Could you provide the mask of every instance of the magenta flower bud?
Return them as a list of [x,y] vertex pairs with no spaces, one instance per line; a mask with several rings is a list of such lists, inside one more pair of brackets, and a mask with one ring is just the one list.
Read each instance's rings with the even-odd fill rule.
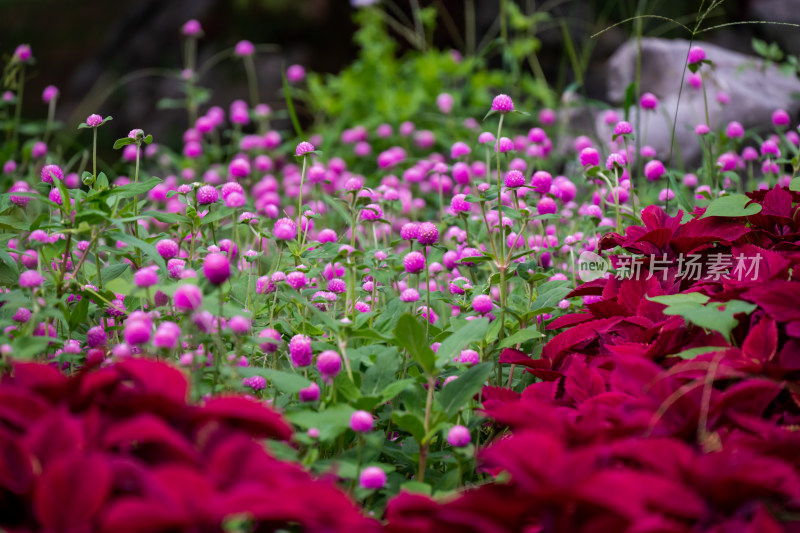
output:
[[467,364],[474,365],[480,363],[480,356],[477,351],[469,349],[461,351],[459,355],[454,358],[454,362],[459,362],[463,364]]
[[351,415],[350,424],[350,428],[355,432],[360,433],[364,433],[368,432],[372,429],[374,421],[372,415],[366,411],[362,410],[357,410]]
[[552,177],[549,172],[540,170],[534,173],[531,180],[531,185],[537,193],[542,194],[546,194],[550,191],[552,183]]
[[463,156],[467,155],[471,153],[471,149],[466,143],[462,142],[457,142],[452,145],[451,150],[451,159],[457,159]]
[[609,155],[606,162],[606,167],[608,170],[612,170],[616,167],[620,168],[624,167],[626,163],[626,159],[624,155],[616,152]]
[[59,91],[57,87],[52,85],[48,85],[44,90],[42,94],[42,99],[45,104],[49,103],[53,100],[58,98],[59,94]]
[[698,183],[698,177],[694,174],[688,173],[683,176],[682,180],[682,184],[687,187],[692,188],[697,187]]
[[303,367],[311,365],[313,356],[310,337],[298,334],[292,337],[289,344],[289,351],[292,364],[297,367]]
[[695,89],[701,89],[703,84],[702,76],[698,73],[692,73],[687,76],[687,81],[690,86]]
[[317,384],[312,382],[310,386],[304,388],[299,391],[299,398],[301,402],[311,402],[319,400],[320,396],[320,390]]
[[717,161],[717,165],[722,172],[734,170],[737,163],[737,159],[735,154],[729,153],[724,153],[720,155]]
[[320,353],[317,358],[317,368],[323,376],[329,379],[333,378],[340,372],[342,363],[340,355],[336,352],[332,350],[327,350]]
[[649,110],[655,110],[658,105],[658,99],[653,93],[648,92],[641,95],[640,100],[640,105],[642,109]]
[[731,121],[727,126],[726,131],[726,135],[730,138],[742,138],[744,135],[744,129],[742,124],[736,121]]
[[309,142],[304,141],[298,144],[296,148],[296,156],[300,157],[314,151],[315,149],[314,145]]
[[536,208],[539,215],[547,214],[553,214],[557,212],[557,204],[553,199],[548,197],[545,197],[538,201]]
[[267,384],[266,379],[262,376],[253,376],[248,378],[243,378],[242,382],[244,386],[248,386],[254,390],[261,390],[265,389]]
[[506,113],[514,111],[514,104],[512,100],[509,96],[504,94],[500,94],[493,99],[491,107],[491,110],[497,112],[502,113]]
[[373,221],[382,219],[384,214],[382,209],[379,204],[371,203],[362,208],[359,214],[359,219],[362,221]]
[[181,30],[184,36],[189,37],[199,37],[202,33],[202,28],[198,20],[192,19],[184,23]]
[[243,316],[239,315],[235,315],[229,319],[227,323],[227,327],[233,332],[238,335],[244,335],[249,331],[250,327],[250,320]]
[[496,139],[494,135],[490,132],[483,132],[479,135],[478,140],[479,144],[487,144],[494,143]]
[[156,271],[158,267],[143,267],[134,274],[134,283],[137,287],[144,288],[156,285],[160,281]]
[[271,339],[276,342],[265,342],[259,344],[259,348],[266,353],[271,353],[276,351],[280,345],[282,340],[280,333],[276,330],[271,328],[267,328],[259,332],[258,337],[262,339]]
[[454,104],[454,100],[452,96],[448,93],[442,93],[437,96],[436,103],[441,113],[446,114],[450,114],[452,110]]
[[506,137],[501,137],[501,138],[495,147],[495,151],[499,151],[501,153],[505,153],[514,150],[515,148],[514,142],[510,138]]
[[47,146],[45,142],[39,141],[34,144],[31,150],[31,156],[35,159],[39,159],[43,157],[47,154]]
[[658,160],[651,160],[645,165],[644,169],[644,173],[648,180],[655,181],[662,177],[666,173],[665,168],[662,162]]
[[[245,158],[240,157],[232,160],[228,167],[229,174],[237,178],[247,177],[250,173],[251,169],[250,164]],[[223,197],[225,196],[223,193]]]
[[171,350],[175,349],[177,347],[179,338],[181,334],[181,328],[175,323],[167,320],[159,325],[153,337],[153,345],[157,348]]
[[614,132],[614,136],[621,135],[633,134],[633,129],[630,123],[626,121],[620,121],[615,125]]
[[337,294],[343,294],[346,290],[346,285],[345,281],[339,278],[333,278],[328,282],[327,287],[330,292]]
[[437,226],[431,222],[424,222],[419,225],[419,233],[417,240],[421,245],[426,246],[432,245],[438,242],[439,234]]
[[252,56],[255,52],[255,47],[252,42],[245,40],[241,40],[235,45],[234,54],[239,57]]
[[658,200],[659,198],[659,202],[665,202],[674,198],[675,194],[672,190],[668,189],[662,189],[659,193]]
[[21,273],[19,277],[19,283],[20,287],[25,288],[35,288],[40,286],[44,281],[41,275],[35,270],[28,270]]
[[295,64],[288,67],[286,73],[287,80],[291,83],[300,83],[304,80],[306,76],[306,72],[303,66]]
[[175,292],[173,298],[174,304],[177,310],[185,312],[193,311],[199,309],[202,304],[202,293],[196,285],[186,284],[188,285],[181,285]]
[[[10,174],[14,172],[17,168],[17,163],[13,160],[9,160],[4,163],[3,168],[3,173],[6,174]],[[20,183],[24,183],[28,184],[25,182],[17,182]]]
[[286,281],[289,286],[298,291],[307,285],[308,281],[305,273],[299,271],[295,271],[288,274],[286,278]]
[[402,239],[407,240],[416,240],[419,236],[419,224],[411,222],[405,224],[401,227],[400,234]]
[[86,120],[86,124],[91,127],[97,127],[102,123],[103,119],[100,115],[96,114],[92,114],[88,116]]
[[790,117],[787,111],[780,109],[776,109],[772,114],[772,121],[773,125],[777,127],[788,126],[790,122]]
[[696,135],[700,136],[708,134],[710,132],[710,128],[705,124],[698,124],[695,128],[694,130]]
[[404,256],[403,260],[403,264],[406,272],[411,273],[418,273],[425,269],[425,258],[423,254],[419,252],[414,251],[409,253]]
[[598,166],[600,162],[600,157],[599,153],[596,149],[591,147],[587,147],[582,150],[579,155],[579,161],[583,167],[589,167]]
[[170,239],[164,239],[157,242],[156,249],[159,254],[162,258],[167,259],[171,259],[177,257],[179,252],[179,248],[178,244],[174,241]]
[[371,466],[362,470],[359,477],[359,483],[360,487],[370,490],[377,490],[382,488],[385,486],[387,479],[385,472],[380,468],[375,466]]
[[462,425],[455,425],[449,431],[447,437],[447,442],[454,447],[466,447],[470,442],[471,438],[469,429]]
[[273,228],[273,236],[278,240],[291,240],[297,238],[297,225],[292,219],[284,217],[276,221]]
[[409,288],[402,291],[400,295],[400,299],[404,302],[409,303],[418,301],[420,298],[419,292],[416,289]]
[[451,209],[454,213],[458,214],[463,213],[467,213],[471,212],[472,208],[472,204],[465,199],[467,195],[461,194],[457,194],[452,198],[451,203]]
[[138,320],[129,318],[125,324],[124,334],[125,342],[130,345],[137,345],[146,343],[150,340],[151,332],[151,324],[145,320]]
[[105,346],[107,343],[107,335],[105,329],[101,326],[94,326],[87,331],[87,345],[91,348],[96,348]]
[[518,188],[524,186],[526,182],[526,179],[524,174],[518,170],[510,170],[505,174],[504,179],[504,183],[505,187],[510,188]]
[[13,55],[12,60],[25,63],[31,60],[32,56],[32,52],[31,47],[27,44],[22,44],[17,46]]
[[52,184],[54,179],[63,180],[64,178],[63,172],[60,167],[54,164],[48,164],[43,167],[41,173],[41,182]]
[[688,56],[688,64],[695,64],[700,62],[706,59],[706,55],[704,49],[699,46],[692,46],[689,51]]
[[481,294],[475,296],[472,301],[472,306],[475,311],[482,315],[485,315],[491,312],[493,308],[493,303],[491,297],[487,295]]
[[210,185],[202,185],[197,191],[197,200],[200,205],[205,205],[212,204],[218,201],[219,197],[219,192],[214,186]]
[[220,253],[211,253],[206,256],[203,263],[203,273],[212,285],[220,285],[229,279],[231,271],[230,270],[230,263],[228,257]]

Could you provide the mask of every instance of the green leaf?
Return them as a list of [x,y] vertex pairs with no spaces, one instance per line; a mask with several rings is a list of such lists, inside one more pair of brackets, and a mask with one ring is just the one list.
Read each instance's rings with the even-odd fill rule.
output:
[[311,385],[311,381],[304,377],[298,374],[280,371],[267,368],[249,367],[239,367],[237,370],[239,374],[246,377],[257,376],[261,376],[269,380],[280,392],[291,395],[296,394],[302,389]]
[[710,297],[698,292],[692,292],[688,293],[685,293],[670,295],[650,297],[647,299],[669,306],[673,306],[685,304],[704,304],[709,301]]
[[330,442],[349,429],[350,418],[355,410],[348,405],[339,403],[329,407],[319,412],[308,409],[291,413],[285,415],[288,420],[294,424],[304,429],[316,428],[320,431],[319,440],[326,442]]
[[674,355],[683,359],[693,359],[697,356],[702,355],[709,353],[715,353],[728,348],[723,347],[713,346],[705,346],[703,347],[697,347],[685,350]]
[[454,356],[466,348],[470,343],[482,341],[485,337],[487,331],[489,327],[489,321],[486,317],[470,321],[467,321],[466,324],[453,333],[442,342],[436,353],[436,367],[441,368],[453,360]]
[[167,270],[166,265],[163,259],[156,249],[154,245],[120,231],[118,232],[114,232],[108,235],[109,238],[121,241],[140,249],[144,254],[148,256],[158,265],[162,272],[166,272]]
[[742,194],[733,194],[721,197],[714,200],[710,203],[705,212],[700,218],[704,218],[712,216],[727,217],[743,217],[758,214],[762,209],[762,205],[755,203],[750,203],[751,201],[748,197]]
[[376,356],[375,364],[365,372],[361,389],[363,394],[367,396],[373,396],[380,395],[385,388],[395,381],[397,372],[400,366],[400,359],[395,349],[385,349]]
[[148,192],[158,184],[162,182],[162,180],[156,177],[151,177],[145,181],[134,183],[130,183],[119,187],[115,187],[108,192],[109,196],[123,199],[135,197]]
[[121,276],[128,268],[129,265],[126,263],[120,263],[106,267],[101,270],[102,278],[103,282],[106,283]]
[[302,129],[295,110],[287,78],[286,79],[285,69],[282,70],[282,82],[284,95],[292,124],[298,137],[302,138],[304,137]]
[[387,386],[382,390],[380,395],[382,403],[392,400],[413,383],[416,381],[412,378],[408,378],[403,380],[393,382]]
[[127,145],[135,144],[136,141],[134,139],[127,137],[123,138],[121,138],[116,140],[113,146],[113,149],[117,150]]
[[27,231],[29,228],[28,224],[24,222],[24,221],[12,216],[4,215],[6,216],[0,216],[0,228],[6,229],[10,229],[20,231]]
[[482,363],[471,368],[457,378],[446,385],[438,396],[438,400],[449,419],[454,417],[462,407],[466,406],[470,399],[481,390],[485,382],[491,373],[493,366],[489,363]]
[[535,326],[533,326],[521,330],[506,338],[499,344],[498,348],[504,348],[523,343],[530,340],[544,337],[544,335],[538,331]]
[[398,345],[406,349],[411,356],[423,369],[427,374],[431,375],[435,374],[436,356],[428,344],[428,340],[423,327],[414,315],[407,313],[401,316],[394,331],[395,341]]
[[70,332],[74,332],[78,327],[85,323],[88,312],[89,304],[89,298],[82,298],[74,307],[70,314],[68,324]]
[[407,481],[400,485],[400,489],[410,493],[423,494],[429,496],[432,494],[432,487],[426,483],[421,482],[417,481]]
[[421,443],[425,437],[424,422],[420,416],[414,413],[406,411],[394,411],[392,415],[393,422],[401,429],[411,434],[414,439],[419,443]]

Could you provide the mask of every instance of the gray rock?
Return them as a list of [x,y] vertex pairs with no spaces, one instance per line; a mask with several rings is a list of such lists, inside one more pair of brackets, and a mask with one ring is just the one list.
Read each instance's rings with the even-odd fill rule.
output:
[[[774,67],[765,65],[759,58],[730,51],[709,43],[695,42],[705,49],[707,58],[713,62],[713,66],[704,65],[701,71],[708,101],[708,122],[712,129],[722,127],[731,121],[739,121],[745,127],[765,131],[771,129],[771,113],[779,108],[787,110],[794,118],[800,110],[800,101],[796,97],[800,92],[800,79],[782,74]],[[655,148],[660,158],[666,158],[670,152],[671,129],[677,106],[676,137],[681,157],[688,164],[693,164],[700,160],[702,147],[694,133],[694,126],[706,122],[706,118],[703,89],[693,89],[684,78],[684,67],[689,47],[689,41],[646,38],[642,40],[641,92],[651,92],[659,98],[658,111],[648,113],[641,111],[643,143]],[[630,41],[617,50],[608,62],[607,97],[614,104],[623,104],[626,88],[635,80],[636,42]],[[717,101],[717,95],[722,92],[727,93],[731,102],[724,106]],[[608,130],[599,116],[596,122],[598,131],[605,136]],[[635,119],[636,112],[631,112],[631,118]]]

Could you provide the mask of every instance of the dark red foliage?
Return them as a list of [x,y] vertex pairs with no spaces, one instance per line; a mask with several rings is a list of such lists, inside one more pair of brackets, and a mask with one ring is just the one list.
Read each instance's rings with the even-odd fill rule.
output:
[[88,369],[70,378],[48,365],[17,363],[0,382],[0,529],[11,532],[94,533],[218,532],[227,518],[247,516],[259,532],[298,526],[307,531],[373,531],[380,528],[375,521],[365,518],[350,499],[331,482],[314,479],[299,466],[274,459],[257,438],[288,440],[293,431],[277,412],[248,397],[216,397],[200,405],[187,404],[188,384],[182,372],[166,364],[144,359],[130,359],[102,369]]
[[[735,218],[701,217],[703,210],[697,210],[690,221],[681,224],[683,213],[671,218],[655,205],[643,210],[643,226],[629,227],[624,236],[613,233],[602,238],[601,249],[620,247],[630,253],[676,258],[680,254],[722,253],[761,258],[758,275],[747,279],[717,279],[679,280],[674,269],[648,279],[600,279],[577,287],[572,295],[602,297],[580,311],[554,320],[548,329],[563,330],[544,346],[540,360],[517,350],[504,350],[499,362],[523,367],[539,379],[520,394],[486,388],[484,410],[498,427],[511,429],[480,453],[482,468],[491,473],[507,472],[509,482],[481,486],[440,504],[422,496],[403,494],[391,501],[387,513],[389,532],[660,532],[759,532],[800,531],[800,469],[800,218],[800,194],[778,188],[749,195],[764,207],[759,215]],[[686,322],[682,317],[663,315],[664,306],[647,297],[697,291],[717,302],[743,300],[759,306],[750,316],[743,315],[730,340]],[[700,346],[706,348],[687,360],[676,355]]]

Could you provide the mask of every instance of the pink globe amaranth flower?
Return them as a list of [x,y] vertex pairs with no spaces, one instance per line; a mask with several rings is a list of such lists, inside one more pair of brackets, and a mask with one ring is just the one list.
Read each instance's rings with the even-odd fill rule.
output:
[[171,350],[176,348],[181,334],[181,329],[175,322],[165,321],[159,325],[153,337],[153,345],[157,348]]
[[491,297],[487,295],[481,294],[475,296],[472,301],[472,307],[478,314],[485,315],[491,312],[493,308],[493,303]]
[[87,345],[91,348],[95,348],[102,347],[106,345],[108,340],[106,332],[103,326],[94,326],[87,331]]
[[451,155],[450,153],[452,159],[457,159],[463,156],[471,154],[471,149],[466,143],[462,142],[457,142],[452,145],[451,150]]
[[212,285],[221,285],[230,278],[231,269],[228,257],[220,253],[210,253],[205,258],[203,264],[203,273]]
[[598,166],[600,162],[600,154],[596,149],[591,147],[587,147],[582,150],[579,155],[579,161],[583,167],[591,167]]
[[312,382],[308,387],[304,388],[299,391],[299,398],[301,402],[313,402],[319,400],[320,396],[320,389],[317,383]]
[[491,109],[492,111],[502,113],[506,113],[514,111],[514,104],[512,100],[509,96],[504,94],[501,94],[493,98]]
[[16,48],[12,57],[12,60],[25,63],[31,60],[32,56],[32,51],[30,45],[26,44],[19,44]]
[[409,253],[404,256],[403,260],[403,264],[406,272],[411,273],[418,273],[425,269],[425,258],[423,254],[419,252],[414,251]]
[[251,324],[249,319],[241,315],[236,315],[227,320],[227,327],[233,332],[238,335],[242,335],[246,334],[249,330]]
[[306,72],[304,67],[297,64],[288,66],[286,73],[287,80],[291,83],[300,83],[304,80],[306,76]]
[[367,205],[361,209],[359,215],[359,219],[363,221],[373,221],[378,220],[383,218],[383,211],[379,204],[372,203]]
[[692,88],[698,89],[702,88],[703,83],[702,76],[698,73],[690,73],[687,77],[687,81]]
[[642,147],[640,151],[640,155],[644,158],[652,158],[656,156],[657,154],[656,149],[651,146],[646,145]]
[[662,189],[659,193],[658,200],[659,198],[659,202],[665,202],[669,200],[671,200],[675,197],[675,193],[670,189]]
[[156,243],[156,250],[162,258],[167,259],[171,259],[177,257],[179,252],[179,245],[174,241],[170,239],[162,239]]
[[314,145],[307,141],[303,141],[297,145],[295,152],[296,156],[300,157],[314,151],[315,149]]
[[487,144],[494,143],[496,139],[494,135],[490,132],[483,132],[479,135],[478,140],[479,144]]
[[340,355],[336,352],[332,350],[327,350],[320,353],[317,358],[317,368],[324,377],[333,378],[340,372],[342,363]]
[[504,183],[505,187],[510,188],[518,188],[524,186],[526,182],[526,179],[524,174],[518,170],[510,170],[505,174],[504,179]]
[[245,40],[240,40],[235,46],[234,50],[234,54],[239,57],[243,57],[252,56],[255,52],[255,47],[252,42]]
[[159,283],[159,278],[157,272],[157,267],[143,267],[134,274],[134,283],[137,287],[144,288],[153,286]]
[[735,121],[731,121],[726,128],[726,135],[730,138],[742,138],[744,135],[744,129],[741,123]]
[[39,159],[44,157],[47,153],[47,144],[41,141],[37,141],[33,146],[31,150],[31,156],[35,159]]
[[557,114],[554,110],[547,108],[542,108],[538,114],[538,118],[539,122],[546,126],[554,124],[557,118]]
[[772,114],[772,121],[773,125],[777,127],[782,127],[790,125],[790,117],[787,111],[780,109],[776,109]]
[[530,142],[538,144],[544,143],[547,139],[547,134],[542,128],[534,127],[528,133],[527,137]]
[[436,103],[441,113],[446,114],[451,114],[454,103],[453,96],[448,93],[442,93],[437,96]]
[[292,337],[289,344],[289,353],[292,364],[296,367],[305,367],[311,365],[313,356],[310,337],[299,334]]
[[708,125],[704,124],[698,124],[695,128],[694,130],[696,135],[701,136],[710,133],[710,129]]
[[424,246],[429,246],[437,243],[439,238],[439,231],[435,223],[429,222],[424,222],[418,225],[419,230],[417,238],[418,243]]
[[203,205],[207,205],[212,204],[218,201],[219,197],[219,192],[214,186],[210,185],[202,185],[197,191],[197,198],[198,204]]
[[531,185],[535,191],[540,194],[545,194],[549,192],[551,188],[552,184],[552,177],[549,172],[540,170],[534,173],[531,180]]
[[182,34],[187,37],[199,37],[202,33],[202,28],[198,20],[190,19],[184,23],[181,29]]
[[733,170],[735,169],[737,162],[737,158],[735,154],[729,153],[722,153],[717,160],[717,165],[722,172]]
[[266,388],[267,384],[266,378],[262,376],[252,376],[248,378],[243,378],[242,384],[251,388],[254,390],[262,390]]
[[615,126],[613,132],[615,136],[633,134],[633,129],[630,123],[626,121],[619,121]]
[[706,54],[703,48],[699,46],[692,46],[689,51],[688,56],[688,64],[695,64],[700,62],[706,59]]
[[451,200],[451,204],[450,206],[452,211],[457,214],[463,213],[467,213],[471,212],[472,208],[472,204],[466,200],[466,195],[462,194],[456,194]]
[[384,471],[380,468],[376,466],[371,466],[363,469],[359,476],[359,484],[361,488],[369,490],[377,490],[382,488],[386,485],[387,477]]
[[644,169],[644,173],[647,179],[651,181],[655,181],[662,177],[666,173],[665,168],[662,162],[658,160],[651,160],[645,165]]
[[103,118],[100,115],[96,114],[92,114],[88,116],[86,120],[86,124],[91,127],[98,127],[103,122]]
[[780,155],[780,151],[777,144],[773,140],[767,139],[761,144],[760,151],[762,156],[766,155],[770,155],[774,156],[779,159]]
[[43,91],[42,95],[42,99],[45,104],[49,103],[53,100],[58,98],[59,95],[59,91],[57,87],[53,85],[48,85]]
[[420,298],[419,292],[416,289],[409,288],[402,291],[400,295],[400,299],[404,302],[409,303],[418,301]]
[[297,238],[297,225],[292,219],[284,217],[276,221],[273,227],[273,235],[276,240],[291,240]]
[[317,241],[321,243],[334,242],[338,241],[338,236],[334,230],[328,228],[321,230],[317,236]]
[[402,239],[407,240],[416,240],[419,236],[419,224],[417,223],[410,222],[405,224],[401,227],[400,234]]
[[225,206],[236,209],[246,206],[247,202],[245,196],[239,193],[233,193],[224,199]]
[[548,214],[552,214],[556,213],[558,209],[556,203],[553,199],[548,197],[545,197],[538,201],[536,208],[539,215]]
[[495,147],[495,151],[499,150],[500,153],[505,153],[514,150],[515,148],[514,142],[510,138],[506,137],[501,137],[501,138]]
[[51,184],[54,183],[54,178],[60,180],[64,179],[63,171],[58,165],[52,164],[48,164],[43,167],[41,173],[41,180],[42,182]]
[[259,332],[258,337],[261,339],[271,339],[276,342],[264,342],[259,344],[259,348],[266,353],[271,353],[276,351],[280,345],[282,341],[280,333],[276,330],[271,328],[267,328]]
[[753,161],[758,159],[759,157],[758,151],[752,146],[748,146],[743,149],[742,154],[742,158],[746,161]]
[[28,308],[20,307],[13,316],[12,319],[13,320],[20,323],[27,323],[30,319],[32,315],[31,311]]
[[345,292],[347,288],[346,282],[339,278],[334,278],[329,280],[327,286],[328,290],[336,294],[341,294]]
[[459,363],[474,365],[480,363],[480,356],[477,351],[469,349],[465,349],[460,352],[461,353],[454,358],[454,362],[461,362]]
[[688,173],[683,176],[682,180],[682,184],[687,187],[692,188],[697,187],[698,183],[698,177],[694,174]]
[[20,287],[25,288],[35,288],[40,286],[44,281],[41,275],[35,270],[28,270],[21,273],[19,277],[19,283]]
[[8,160],[4,163],[3,168],[3,173],[6,174],[10,174],[14,172],[17,168],[17,164],[16,161],[12,160]]
[[290,286],[295,290],[299,290],[303,288],[308,284],[308,280],[306,274],[300,271],[295,271],[288,274],[286,278],[286,283]]
[[357,410],[351,415],[350,424],[350,428],[355,432],[360,433],[364,433],[368,432],[372,429],[374,421],[372,415],[366,411],[362,410]]
[[608,170],[612,170],[616,167],[620,168],[624,167],[626,163],[626,159],[624,155],[620,153],[611,153],[607,159],[606,163],[606,167]]
[[194,311],[200,308],[203,299],[201,290],[195,285],[188,284],[179,286],[173,296],[173,301],[177,310],[184,312]]
[[146,344],[150,339],[151,335],[151,324],[146,320],[129,318],[125,323],[124,336],[125,342],[130,345]]
[[447,436],[447,442],[454,447],[464,447],[470,444],[471,438],[469,429],[462,425],[456,425],[449,430]]
[[237,157],[231,161],[228,167],[228,171],[230,175],[239,178],[247,177],[251,173],[251,168],[250,164],[247,159],[241,157]]

